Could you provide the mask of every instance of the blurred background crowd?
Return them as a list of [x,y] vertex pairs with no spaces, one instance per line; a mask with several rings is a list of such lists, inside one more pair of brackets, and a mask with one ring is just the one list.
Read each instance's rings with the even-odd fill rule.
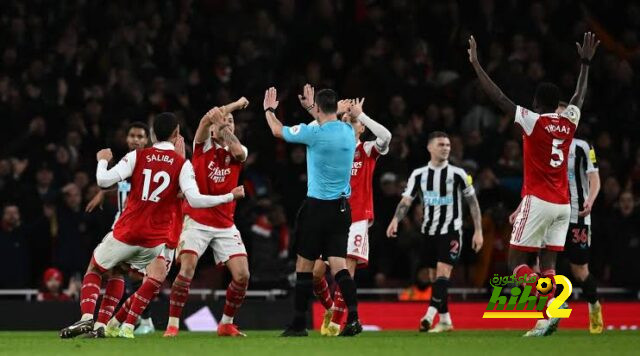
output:
[[[116,195],[108,197],[101,209],[87,214],[85,207],[98,190],[95,181],[95,151],[110,146],[117,160],[126,153],[126,126],[133,121],[149,121],[157,112],[172,111],[180,117],[182,133],[190,143],[200,117],[210,108],[246,96],[252,105],[235,115],[237,135],[250,152],[242,177],[249,196],[239,204],[236,220],[249,251],[253,288],[285,286],[292,267],[292,221],[306,193],[305,147],[285,144],[272,138],[262,112],[262,99],[267,86],[277,86],[281,104],[277,114],[288,124],[311,121],[296,99],[307,81],[318,88],[334,88],[342,98],[366,97],[365,112],[394,132],[389,155],[379,158],[373,183],[376,220],[370,231],[370,268],[357,272],[359,286],[400,287],[423,283],[415,250],[424,241],[418,230],[422,214],[418,206],[403,222],[397,239],[387,239],[384,233],[411,170],[427,163],[426,135],[436,129],[451,134],[451,162],[464,168],[472,175],[482,209],[485,246],[478,256],[467,245],[454,277],[455,286],[483,286],[494,273],[507,274],[505,263],[511,227],[506,219],[518,203],[522,177],[521,131],[482,94],[468,61],[467,40],[472,33],[478,41],[480,61],[513,102],[530,107],[536,84],[548,80],[561,86],[564,101],[573,93],[579,66],[575,44],[588,28],[604,42],[591,67],[589,90],[577,136],[595,145],[603,188],[594,206],[591,269],[604,286],[640,287],[640,217],[637,206],[640,195],[639,84],[635,71],[640,70],[640,4],[634,1],[399,0],[227,1],[222,0],[178,1],[7,0],[0,3],[0,201],[3,210],[0,226],[0,288],[44,288],[44,284],[65,285],[84,272],[92,251],[113,224]],[[194,287],[218,287],[224,277],[207,254],[200,264]]]

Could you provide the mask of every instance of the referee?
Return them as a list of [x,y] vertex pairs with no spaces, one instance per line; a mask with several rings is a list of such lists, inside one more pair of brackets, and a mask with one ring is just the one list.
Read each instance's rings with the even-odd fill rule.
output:
[[[453,330],[453,326],[448,309],[448,287],[452,269],[459,259],[462,246],[462,195],[467,202],[474,224],[475,231],[472,240],[472,249],[478,253],[483,243],[481,213],[470,176],[461,168],[449,164],[448,159],[451,149],[450,140],[447,133],[436,131],[429,134],[427,148],[431,157],[427,166],[413,170],[395,214],[387,230],[387,236],[394,239],[397,235],[398,223],[405,217],[415,198],[419,196],[423,203],[424,211],[424,218],[421,231],[427,239],[422,255],[422,264],[429,269],[429,276],[433,283],[433,291],[429,308],[420,322],[420,330],[435,333]],[[436,312],[440,314],[440,321],[435,327],[431,328]]]
[[313,295],[312,284],[312,273],[315,260],[322,256],[328,260],[331,271],[344,297],[348,310],[347,322],[340,336],[354,336],[363,330],[358,318],[357,307],[356,286],[346,267],[346,256],[349,228],[351,224],[351,212],[349,204],[351,169],[356,146],[354,131],[351,125],[337,120],[337,95],[333,90],[325,89],[315,93],[315,103],[305,109],[312,112],[317,119],[317,125],[308,125],[302,124],[291,127],[283,126],[273,113],[278,105],[276,89],[272,87],[265,92],[264,105],[266,119],[274,136],[283,139],[287,142],[307,145],[307,162],[308,184],[307,197],[300,208],[297,219],[297,249],[295,299],[295,312],[292,324],[283,332],[281,336],[307,336],[306,326],[309,301]]

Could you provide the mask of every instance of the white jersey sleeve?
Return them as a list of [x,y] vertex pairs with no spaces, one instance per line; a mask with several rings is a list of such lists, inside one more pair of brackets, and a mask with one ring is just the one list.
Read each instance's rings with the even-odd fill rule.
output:
[[198,188],[193,167],[190,161],[186,160],[184,163],[180,173],[179,180],[180,188],[188,202],[193,208],[208,208],[233,201],[233,194],[229,193],[222,195],[213,196],[211,195],[205,195],[201,194]]
[[527,136],[531,135],[536,123],[540,116],[540,115],[521,106],[517,106],[515,114],[515,122],[519,124],[523,129]]
[[105,159],[98,162],[96,173],[96,180],[98,185],[103,188],[109,187],[118,182],[130,178],[135,167],[137,154],[135,150],[125,155],[115,166],[108,170],[107,169],[108,163]]
[[421,182],[417,180],[419,180],[420,174],[422,170],[416,168],[412,173],[408,180],[407,185],[401,197],[414,199],[418,196],[420,189]]
[[559,114],[559,115],[568,119],[575,125],[577,126],[579,122],[581,114],[580,110],[577,106],[573,105],[568,105],[563,112]]

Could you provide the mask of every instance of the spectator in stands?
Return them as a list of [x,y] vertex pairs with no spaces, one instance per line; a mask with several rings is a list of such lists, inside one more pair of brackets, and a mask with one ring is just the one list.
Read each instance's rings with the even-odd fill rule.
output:
[[0,288],[24,288],[28,287],[30,279],[30,270],[31,266],[28,251],[28,243],[26,234],[24,229],[21,225],[21,218],[18,206],[14,204],[8,204],[3,207],[2,216],[0,223],[0,250],[4,254],[0,261],[0,268],[8,273],[3,273],[0,277]]
[[640,274],[640,244],[640,217],[636,210],[636,203],[632,192],[625,191],[619,195],[618,208],[611,219],[607,226],[616,228],[609,228],[607,238],[610,265],[609,263],[611,283],[615,286],[636,288],[640,287],[640,281],[638,277]]
[[62,273],[57,269],[52,267],[45,270],[43,275],[42,282],[42,290],[38,293],[37,298],[38,301],[68,301],[72,299],[69,295],[62,291],[62,284],[64,279]]

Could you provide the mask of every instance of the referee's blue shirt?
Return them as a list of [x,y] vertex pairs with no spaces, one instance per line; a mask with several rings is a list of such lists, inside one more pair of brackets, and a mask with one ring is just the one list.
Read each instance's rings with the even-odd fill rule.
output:
[[284,126],[282,132],[285,142],[305,144],[307,148],[307,164],[308,186],[307,197],[323,200],[337,200],[341,195],[350,196],[351,192],[350,183],[352,165],[356,146],[354,131],[351,125],[338,120],[334,120],[318,125],[310,125],[302,124],[290,127]]

